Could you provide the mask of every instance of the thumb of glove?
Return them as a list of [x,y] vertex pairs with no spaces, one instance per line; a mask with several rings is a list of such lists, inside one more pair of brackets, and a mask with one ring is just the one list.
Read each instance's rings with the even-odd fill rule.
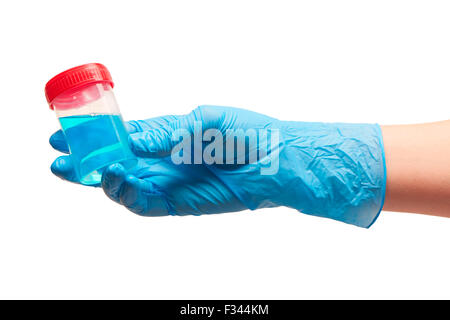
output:
[[131,149],[137,156],[146,157],[164,157],[170,155],[171,151],[180,140],[179,138],[193,135],[195,124],[195,117],[191,114],[184,116],[179,119],[164,126],[142,132],[132,133],[129,137],[129,144]]

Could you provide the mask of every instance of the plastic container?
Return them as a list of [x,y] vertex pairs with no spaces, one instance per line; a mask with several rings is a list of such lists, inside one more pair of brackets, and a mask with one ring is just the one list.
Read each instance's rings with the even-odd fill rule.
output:
[[69,147],[70,155],[80,182],[86,185],[99,184],[103,170],[109,165],[115,163],[120,163],[129,169],[135,165],[137,161],[128,144],[128,134],[125,128],[119,109],[112,90],[114,85],[110,74],[106,67],[100,64],[93,63],[76,67],[61,73],[54,77],[46,84],[45,91],[47,100],[51,109],[54,110],[59,120],[64,134]]

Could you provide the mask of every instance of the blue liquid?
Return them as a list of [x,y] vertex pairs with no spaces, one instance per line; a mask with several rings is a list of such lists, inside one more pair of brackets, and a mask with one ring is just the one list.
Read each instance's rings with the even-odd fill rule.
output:
[[135,165],[137,161],[134,155],[131,151],[128,145],[128,135],[120,115],[111,115],[95,114],[93,115],[72,116],[59,118],[64,133],[69,146],[71,157],[82,184],[89,185],[100,183],[103,170],[109,165],[113,163],[122,163],[126,168],[130,168]]

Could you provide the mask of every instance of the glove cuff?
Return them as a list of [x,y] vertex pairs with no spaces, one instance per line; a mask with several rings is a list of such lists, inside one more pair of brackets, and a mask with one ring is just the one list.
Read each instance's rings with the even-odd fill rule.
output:
[[[386,167],[382,132],[380,126],[376,124],[351,124],[297,123],[297,139],[291,139],[290,134],[285,135],[287,143],[285,154],[287,159],[297,159],[295,195],[290,198],[298,200],[292,203],[288,199],[288,206],[292,206],[304,213],[334,219],[361,227],[368,228],[374,223],[381,211],[384,203],[386,184]],[[283,156],[280,160],[280,167],[283,160]]]

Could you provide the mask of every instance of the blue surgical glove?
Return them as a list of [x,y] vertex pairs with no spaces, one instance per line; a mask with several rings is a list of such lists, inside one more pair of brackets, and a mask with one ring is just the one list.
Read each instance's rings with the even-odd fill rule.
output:
[[[182,116],[170,116],[138,121],[130,121],[127,125],[130,133],[129,142],[134,153],[139,157],[137,166],[127,172],[120,164],[113,164],[104,171],[101,186],[108,197],[138,214],[148,216],[222,213],[250,209],[284,206],[296,209],[304,213],[333,219],[368,228],[376,219],[383,206],[386,179],[383,142],[380,127],[375,124],[310,123],[306,122],[281,121],[251,111],[227,107],[209,106],[200,106],[189,114]],[[70,181],[77,182],[69,156],[64,156],[55,160],[51,169],[56,175]],[[208,151],[208,143],[203,140],[216,141],[217,133],[221,133],[223,141],[223,157]],[[68,152],[63,133],[57,132],[49,139],[52,146],[58,150]],[[230,139],[236,140],[232,157],[225,146]],[[206,154],[214,156],[215,162],[202,160],[198,165],[198,157]],[[239,153],[239,137],[244,137],[245,153]],[[180,148],[180,141],[184,138],[191,142],[182,146],[191,148]],[[198,143],[198,133],[204,139]],[[181,158],[185,163],[178,164]]]

